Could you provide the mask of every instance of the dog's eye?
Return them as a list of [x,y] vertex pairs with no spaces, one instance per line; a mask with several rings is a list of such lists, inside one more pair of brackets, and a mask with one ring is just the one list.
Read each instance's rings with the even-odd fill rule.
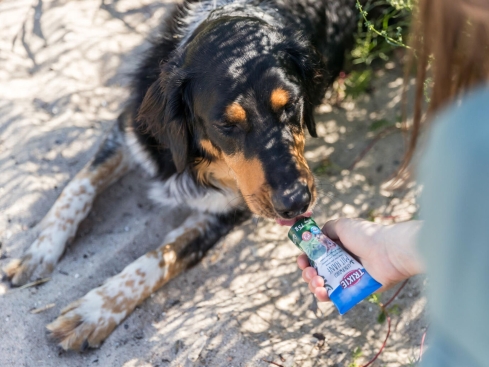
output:
[[222,125],[221,128],[223,131],[230,132],[234,131],[237,127],[236,125]]
[[237,124],[234,124],[230,122],[226,121],[221,123],[215,124],[215,125],[219,130],[226,134],[229,134],[235,132],[238,128]]
[[289,103],[284,106],[284,112],[289,113],[293,112],[294,108],[294,105],[291,103]]
[[295,109],[295,105],[292,103],[286,103],[288,104],[284,105],[279,113],[279,116],[280,114],[282,118],[287,118],[291,116],[294,113]]

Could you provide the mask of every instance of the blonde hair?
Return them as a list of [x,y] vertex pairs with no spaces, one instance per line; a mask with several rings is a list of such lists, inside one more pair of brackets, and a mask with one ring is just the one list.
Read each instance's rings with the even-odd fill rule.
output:
[[[477,85],[489,81],[489,0],[418,0],[418,5],[413,17],[410,41],[411,50],[406,69],[406,84],[414,65],[416,69],[416,80],[413,122],[410,131],[407,149],[402,163],[397,173],[397,179],[402,179],[406,172],[415,151],[422,126],[424,111],[425,89],[428,82],[432,86],[426,111],[425,121],[429,121],[431,116],[445,106]],[[431,78],[427,78],[429,68]]]

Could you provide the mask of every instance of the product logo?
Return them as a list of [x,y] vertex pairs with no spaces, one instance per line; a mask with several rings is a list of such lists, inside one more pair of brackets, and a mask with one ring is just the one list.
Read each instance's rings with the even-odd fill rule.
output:
[[341,285],[343,289],[345,289],[357,283],[362,277],[365,273],[364,273],[363,269],[359,269],[351,271],[344,275],[343,279],[340,281],[340,285]]
[[320,234],[321,232],[321,231],[318,227],[314,226],[313,225],[310,229],[311,232],[315,235]]
[[306,232],[302,233],[302,239],[303,241],[307,241],[311,240],[312,236],[312,234],[308,231],[304,231]]

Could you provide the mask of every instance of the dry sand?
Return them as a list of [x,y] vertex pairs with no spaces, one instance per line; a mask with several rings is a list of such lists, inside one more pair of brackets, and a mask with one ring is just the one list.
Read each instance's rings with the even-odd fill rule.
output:
[[[147,182],[140,171],[134,171],[101,195],[47,284],[19,291],[0,282],[0,366],[210,366],[273,366],[264,359],[285,366],[349,366],[354,348],[361,348],[363,355],[356,360],[359,365],[374,355],[386,335],[386,325],[377,323],[378,307],[365,301],[344,316],[339,316],[331,304],[317,304],[301,280],[294,261],[299,251],[285,238],[287,230],[264,220],[251,220],[220,241],[201,263],[159,290],[122,323],[99,349],[83,353],[62,352],[46,337],[45,325],[54,319],[62,308],[123,269],[127,264],[159,244],[166,232],[180,223],[187,213],[154,206],[145,196]],[[0,6],[0,266],[19,256],[36,237],[37,225],[71,177],[90,159],[105,133],[113,123],[127,94],[128,74],[134,69],[140,54],[147,46],[143,41],[172,4],[147,0],[80,1],[58,0],[2,0]],[[352,171],[348,169],[375,136],[370,127],[377,120],[395,121],[399,108],[401,79],[399,69],[388,63],[385,69],[377,72],[372,93],[337,107],[322,105],[317,114],[319,139],[309,141],[307,157],[317,171],[322,194],[315,216],[319,223],[340,216],[359,216],[385,222],[409,219],[416,211],[416,190],[408,189],[391,194],[382,191],[378,186],[392,172],[402,153],[403,139],[398,130],[379,140]],[[405,366],[418,357],[420,341],[425,328],[424,314],[423,279],[412,279],[394,302],[399,308],[399,315],[393,315],[392,334],[383,353],[374,366]],[[54,303],[54,307],[32,315],[30,310]],[[313,336],[315,332],[324,335],[324,343]],[[389,298],[392,291],[382,296],[383,301]]]

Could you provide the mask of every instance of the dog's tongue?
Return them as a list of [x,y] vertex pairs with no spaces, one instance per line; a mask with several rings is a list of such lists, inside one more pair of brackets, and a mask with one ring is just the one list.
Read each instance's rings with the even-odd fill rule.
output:
[[312,214],[312,212],[307,212],[303,214],[302,215],[295,218],[289,219],[276,218],[275,220],[279,225],[284,226],[291,226],[295,224],[295,222],[304,217],[310,217]]
[[298,218],[289,219],[285,219],[277,218],[275,220],[279,225],[284,226],[290,226],[294,225]]

